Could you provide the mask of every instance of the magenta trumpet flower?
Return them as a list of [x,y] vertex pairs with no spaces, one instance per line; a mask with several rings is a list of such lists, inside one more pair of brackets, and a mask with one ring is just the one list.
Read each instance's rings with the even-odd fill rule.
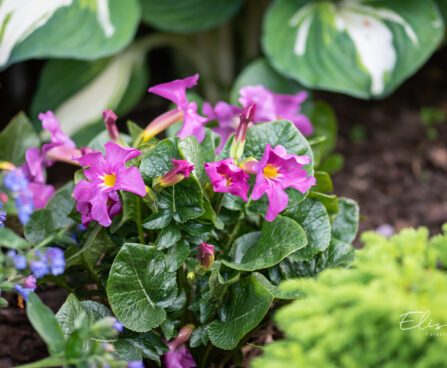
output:
[[207,101],[203,106],[202,113],[207,116],[209,121],[216,120],[218,121],[219,126],[211,129],[221,137],[221,141],[219,147],[215,150],[218,155],[231,135],[236,132],[236,130],[239,124],[239,115],[242,110],[238,107],[234,105],[230,105],[225,102],[220,101],[216,104],[214,108]]
[[87,224],[90,220],[95,220],[103,226],[110,226],[112,216],[117,213],[119,199],[117,191],[122,190],[134,193],[142,197],[146,196],[146,190],[144,182],[137,167],[132,167],[126,168],[124,163],[141,154],[139,150],[132,148],[124,148],[113,142],[108,142],[105,146],[106,155],[105,159],[101,152],[89,153],[76,160],[83,166],[89,166],[83,171],[88,180],[82,180],[76,184],[74,191],[74,197],[78,202],[76,207],[83,217],[83,225]]
[[287,153],[284,147],[279,145],[272,149],[268,143],[263,156],[259,162],[252,166],[256,176],[256,180],[251,197],[254,201],[260,198],[266,193],[269,200],[268,210],[265,219],[268,221],[273,221],[277,215],[287,207],[289,197],[284,190],[290,187],[295,189],[305,194],[311,186],[315,185],[316,181],[315,177],[309,176],[303,166],[310,163],[311,159],[307,156],[300,156]]
[[205,135],[204,126],[207,119],[201,116],[197,112],[197,104],[194,102],[188,102],[186,95],[186,89],[195,86],[200,75],[196,74],[195,75],[181,80],[176,80],[151,87],[148,92],[156,94],[173,102],[177,105],[177,108],[164,114],[150,123],[143,133],[143,140],[146,141],[158,134],[172,124],[183,119],[183,125],[177,136],[183,139],[192,135],[196,137],[199,142],[203,141]]
[[240,96],[239,101],[244,108],[253,103],[257,104],[255,119],[255,123],[272,121],[281,119],[290,120],[300,131],[304,136],[310,136],[313,132],[313,127],[311,122],[305,115],[300,113],[301,105],[307,98],[307,92],[303,91],[295,95],[281,94],[277,94],[260,85],[254,86],[247,86],[240,89]]
[[204,166],[213,186],[214,192],[225,193],[227,192],[233,195],[237,195],[245,201],[249,201],[247,196],[249,189],[248,179],[251,177],[240,168],[234,164],[232,157],[224,160],[212,163],[205,163]]
[[214,255],[214,251],[215,247],[212,245],[205,242],[202,242],[198,248],[200,252],[200,258],[201,266],[208,270],[213,265],[215,257]]

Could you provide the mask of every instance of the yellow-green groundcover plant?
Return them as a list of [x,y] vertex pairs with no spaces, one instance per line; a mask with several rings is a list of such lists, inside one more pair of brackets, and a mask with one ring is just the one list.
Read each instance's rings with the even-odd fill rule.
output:
[[358,252],[358,256],[351,269],[327,269],[316,279],[295,280],[293,286],[302,290],[303,297],[276,313],[276,320],[286,335],[286,339],[275,342],[266,348],[263,356],[253,361],[252,368],[331,367],[361,368],[365,367],[397,368],[412,367],[416,368],[447,367],[447,251],[447,226],[444,226],[444,234],[430,238],[427,228],[407,229],[389,239],[372,232],[364,233],[362,239],[366,247]]

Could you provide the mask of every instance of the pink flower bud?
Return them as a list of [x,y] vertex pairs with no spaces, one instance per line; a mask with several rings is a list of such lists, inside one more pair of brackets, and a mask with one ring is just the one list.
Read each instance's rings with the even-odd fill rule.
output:
[[116,114],[111,110],[105,110],[103,113],[103,118],[106,125],[106,128],[108,133],[111,140],[112,141],[116,143],[119,143],[120,135],[116,124],[117,118]]
[[174,168],[169,171],[164,175],[154,179],[153,184],[153,188],[155,191],[159,191],[166,187],[172,186],[178,183],[184,179],[189,177],[190,173],[194,168],[194,164],[192,164],[185,160],[179,160],[171,159],[172,163],[174,164]]
[[36,279],[34,275],[29,275],[24,281],[24,287],[30,289],[35,290],[36,288]]
[[202,242],[198,249],[201,253],[200,254],[201,266],[205,268],[206,269],[208,269],[213,265],[214,261],[214,246],[205,242]]

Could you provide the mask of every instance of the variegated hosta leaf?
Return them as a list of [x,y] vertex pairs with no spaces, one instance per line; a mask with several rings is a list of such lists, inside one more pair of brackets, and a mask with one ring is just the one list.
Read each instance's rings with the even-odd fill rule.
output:
[[431,0],[345,0],[341,1],[277,0],[272,5],[265,20],[263,42],[264,50],[273,64],[280,72],[295,78],[307,86],[342,92],[362,98],[382,97],[390,93],[419,68],[435,50],[443,35],[443,20],[435,3]]
[[0,5],[0,69],[15,62],[31,58],[58,57],[70,57],[89,60],[113,54],[125,47],[132,39],[139,21],[140,15],[138,0],[1,0]]
[[243,0],[141,0],[142,8],[142,16],[144,21],[158,29],[163,30],[186,33],[213,28],[229,19],[240,9],[244,2]]
[[46,64],[40,79],[38,89],[33,101],[31,115],[33,119],[37,118],[38,113],[49,110],[53,110],[63,129],[68,134],[72,134],[87,124],[95,122],[101,119],[103,111],[107,109],[115,110],[118,114],[122,114],[130,110],[143,94],[147,86],[148,74],[145,59],[146,49],[132,44],[129,48],[113,57],[92,62],[69,60],[51,60]]

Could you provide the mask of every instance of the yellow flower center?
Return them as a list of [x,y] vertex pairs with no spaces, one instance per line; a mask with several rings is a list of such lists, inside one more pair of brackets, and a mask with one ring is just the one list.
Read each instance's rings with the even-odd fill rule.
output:
[[278,172],[279,168],[277,168],[271,164],[267,164],[265,168],[263,170],[264,176],[270,178],[274,178],[279,175]]
[[116,179],[116,175],[117,174],[114,173],[110,174],[104,175],[104,185],[111,187],[113,187],[115,185]]

